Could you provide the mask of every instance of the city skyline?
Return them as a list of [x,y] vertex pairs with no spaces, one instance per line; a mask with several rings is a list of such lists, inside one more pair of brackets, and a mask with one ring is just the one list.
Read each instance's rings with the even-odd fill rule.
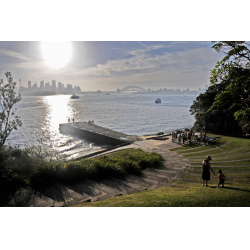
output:
[[217,61],[221,59],[222,55],[214,51],[211,47],[211,42],[72,42],[62,43],[62,46],[55,46],[50,48],[50,44],[61,45],[60,41],[46,44],[42,50],[42,42],[0,42],[0,78],[4,78],[4,73],[8,71],[12,72],[15,82],[21,77],[23,87],[27,87],[29,79],[34,79],[31,83],[38,82],[42,79],[46,82],[50,82],[54,79],[58,79],[65,84],[71,84],[79,86],[83,91],[110,90],[120,89],[129,85],[140,86],[147,89],[152,88],[158,89],[163,88],[177,88],[182,90],[187,88],[187,86],[191,89],[197,89],[209,84],[209,77],[210,71],[215,66]]
[[[18,85],[16,86],[20,93],[27,94],[31,94],[33,93],[45,91],[54,92],[58,94],[72,94],[73,92],[78,94],[86,92],[98,92],[96,93],[105,92],[115,92],[120,93],[121,89],[113,90],[103,90],[97,89],[99,90],[85,91],[81,91],[81,88],[78,86],[72,86],[72,84],[68,84],[64,86],[65,85],[61,82],[56,82],[56,80],[52,80],[52,85],[50,85],[50,82],[44,83],[44,79],[40,81],[40,85],[36,82],[32,85],[32,81],[28,81],[27,86],[29,87],[24,87],[21,83],[21,79],[19,79],[19,87]],[[170,88],[150,89],[152,88],[144,89],[148,92],[146,93],[151,93],[176,94],[180,93],[189,94],[197,94],[205,92],[205,91],[208,87],[208,85],[207,85],[203,88],[199,87],[199,89],[188,89],[190,88],[182,89]],[[139,93],[140,86],[127,86],[124,88],[128,88],[139,87],[139,88],[134,90],[135,91],[134,93],[138,90]]]
[[31,94],[44,91],[49,92],[53,92],[59,94],[64,94],[81,93],[81,88],[78,86],[74,86],[71,84],[64,85],[62,82],[56,82],[56,80],[52,80],[52,85],[50,85],[50,82],[46,82],[45,84],[44,80],[41,80],[39,85],[39,87],[37,82],[35,82],[32,86],[32,82],[30,81],[28,81],[28,87],[23,87],[21,83],[21,79],[19,79],[19,86],[16,86],[20,93],[23,94]]

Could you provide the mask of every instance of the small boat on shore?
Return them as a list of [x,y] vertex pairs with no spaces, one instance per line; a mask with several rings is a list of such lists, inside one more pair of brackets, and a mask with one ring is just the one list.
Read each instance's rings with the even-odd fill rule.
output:
[[73,93],[73,96],[72,94],[71,99],[79,99],[79,96],[78,96]]
[[159,98],[158,97],[155,101],[155,103],[161,103],[161,99]]

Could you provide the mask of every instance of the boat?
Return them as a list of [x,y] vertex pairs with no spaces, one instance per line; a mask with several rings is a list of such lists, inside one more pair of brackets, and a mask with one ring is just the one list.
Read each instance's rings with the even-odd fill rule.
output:
[[158,97],[155,101],[155,103],[161,103],[161,99],[159,98]]
[[78,96],[73,93],[73,96],[72,94],[71,99],[79,99],[79,96]]

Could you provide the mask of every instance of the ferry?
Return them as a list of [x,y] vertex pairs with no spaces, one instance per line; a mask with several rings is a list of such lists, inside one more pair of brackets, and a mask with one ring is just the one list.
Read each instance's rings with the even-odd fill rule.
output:
[[155,101],[155,103],[161,103],[161,99],[159,98],[158,97]]
[[79,99],[79,96],[78,96],[73,93],[73,96],[72,94],[71,99]]

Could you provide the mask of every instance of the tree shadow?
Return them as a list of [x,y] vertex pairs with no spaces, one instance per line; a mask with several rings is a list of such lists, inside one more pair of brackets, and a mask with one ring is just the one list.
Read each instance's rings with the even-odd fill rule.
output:
[[230,187],[224,187],[224,189],[228,189],[235,190],[239,191],[250,192],[250,190],[243,189]]
[[[230,187],[218,187],[221,189],[226,189],[235,190],[239,191],[250,192],[250,190],[243,189]],[[212,188],[217,188],[217,186],[209,186]]]

